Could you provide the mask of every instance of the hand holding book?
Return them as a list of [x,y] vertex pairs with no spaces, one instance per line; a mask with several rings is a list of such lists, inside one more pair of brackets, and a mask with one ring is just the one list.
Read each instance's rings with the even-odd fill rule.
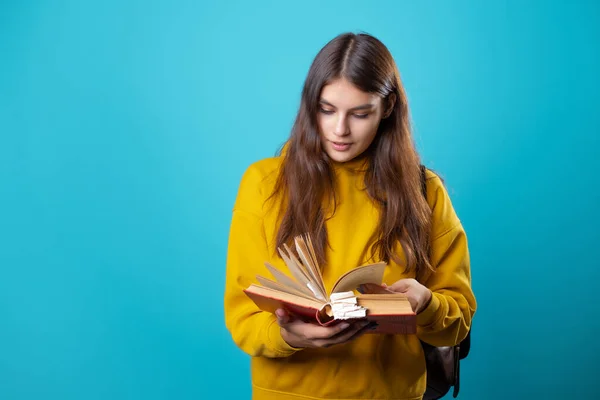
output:
[[386,264],[378,263],[360,266],[348,271],[337,280],[329,294],[327,293],[320,269],[317,263],[310,237],[296,237],[295,242],[296,255],[287,245],[279,251],[292,276],[284,273],[268,263],[264,263],[275,279],[274,281],[261,276],[256,276],[260,285],[252,284],[244,291],[261,310],[276,314],[280,308],[298,320],[292,326],[288,320],[283,323],[291,341],[295,341],[292,335],[304,335],[309,327],[299,323],[310,323],[328,327],[347,322],[354,326],[348,332],[342,333],[343,329],[339,327],[340,331],[323,330],[311,331],[311,339],[320,340],[334,338],[347,340],[352,337],[352,331],[359,332],[368,326],[376,328],[365,330],[365,333],[416,334],[416,315],[406,294],[393,292],[381,286]]
[[406,295],[410,303],[412,308],[415,312],[417,314],[426,308],[431,300],[432,296],[431,290],[414,279],[402,279],[389,286],[383,285],[386,289],[392,292],[401,293]]
[[278,309],[275,313],[278,323],[281,328],[281,333],[284,340],[291,346],[295,348],[325,348],[344,343],[355,339],[365,333],[372,325],[368,320],[361,320],[344,322],[330,326],[323,326],[313,323],[304,321],[290,314],[285,309]]

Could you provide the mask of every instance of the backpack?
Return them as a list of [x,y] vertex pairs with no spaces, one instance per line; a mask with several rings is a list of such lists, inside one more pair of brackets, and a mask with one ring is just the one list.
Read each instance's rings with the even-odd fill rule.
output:
[[[447,394],[451,387],[453,387],[453,397],[457,398],[460,387],[460,360],[466,358],[470,352],[471,338],[471,333],[470,329],[465,339],[459,344],[454,346],[436,347],[421,341],[425,357],[427,373],[427,387],[424,395],[423,400],[436,400],[441,398]],[[425,166],[421,165],[421,183],[423,194],[426,197],[426,170]]]

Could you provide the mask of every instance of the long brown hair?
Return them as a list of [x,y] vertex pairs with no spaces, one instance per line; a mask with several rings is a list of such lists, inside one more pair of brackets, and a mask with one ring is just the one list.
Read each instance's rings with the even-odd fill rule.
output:
[[[395,61],[385,45],[374,37],[367,34],[346,33],[336,37],[324,46],[316,56],[310,68],[303,88],[299,110],[283,155],[282,165],[273,194],[281,194],[280,225],[276,238],[277,247],[292,243],[294,236],[306,234],[311,236],[317,258],[321,266],[325,261],[325,250],[328,244],[323,203],[327,200],[332,201],[335,211],[334,176],[332,162],[322,148],[317,119],[320,95],[323,87],[333,80],[343,77],[363,91],[380,95],[386,104],[394,93],[396,100],[391,114],[381,121],[375,139],[362,156],[368,161],[365,176],[366,191],[381,210],[377,233],[371,244],[372,256],[386,262],[392,260],[401,265],[405,262],[406,270],[416,269],[417,273],[432,268],[427,254],[428,250],[431,211],[422,193],[420,174],[420,160],[413,143],[407,99]],[[405,253],[405,261],[393,250],[398,242]]]

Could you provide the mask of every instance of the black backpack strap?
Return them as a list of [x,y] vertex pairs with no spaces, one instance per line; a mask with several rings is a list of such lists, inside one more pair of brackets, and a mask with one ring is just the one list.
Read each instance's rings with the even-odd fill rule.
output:
[[[433,382],[428,382],[427,390],[423,399],[439,399],[445,395],[450,388],[449,383],[440,376],[435,375],[437,371],[441,368],[442,359],[436,359],[436,348],[423,342],[422,341],[423,348],[426,354],[426,362],[429,368],[434,367],[436,371],[428,371],[428,378]],[[453,390],[452,394],[455,399],[457,397],[460,389],[460,360],[464,358],[468,355],[470,348],[470,340],[471,332],[469,331],[466,338],[458,345],[452,348],[454,364]],[[426,173],[427,169],[424,165],[420,165],[421,187],[423,196],[427,199]],[[442,384],[436,388],[436,382]]]

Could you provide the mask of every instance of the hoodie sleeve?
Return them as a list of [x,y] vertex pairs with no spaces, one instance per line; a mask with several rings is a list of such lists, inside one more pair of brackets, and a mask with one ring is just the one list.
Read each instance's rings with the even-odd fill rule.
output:
[[471,285],[470,260],[466,233],[452,206],[449,196],[440,179],[430,172],[427,184],[427,193],[428,201],[432,209],[432,227],[431,260],[435,272],[430,274],[422,283],[432,291],[432,297],[429,304],[417,317],[417,336],[425,342],[435,346],[452,346],[461,342],[466,336],[470,328],[472,319],[477,307],[476,300]]
[[224,302],[225,323],[234,341],[239,348],[251,356],[278,357],[286,357],[298,350],[289,346],[282,338],[279,327],[273,314],[261,311],[243,291],[252,283],[255,283],[255,275],[264,273],[264,262],[269,260],[268,250],[263,221],[263,202],[265,198],[261,185],[263,174],[259,168],[251,165],[242,177],[232,215],[227,252],[225,293]]

